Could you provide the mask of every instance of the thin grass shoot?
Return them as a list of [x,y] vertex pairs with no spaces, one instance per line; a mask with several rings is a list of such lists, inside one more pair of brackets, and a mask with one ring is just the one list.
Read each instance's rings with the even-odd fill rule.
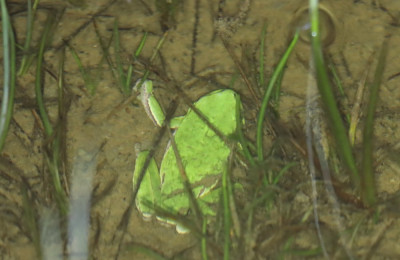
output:
[[2,28],[3,50],[3,94],[1,107],[0,122],[0,151],[3,149],[8,132],[10,123],[12,117],[13,111],[15,90],[16,80],[16,51],[14,33],[11,24],[10,19],[5,1],[1,0],[0,4],[2,17]]

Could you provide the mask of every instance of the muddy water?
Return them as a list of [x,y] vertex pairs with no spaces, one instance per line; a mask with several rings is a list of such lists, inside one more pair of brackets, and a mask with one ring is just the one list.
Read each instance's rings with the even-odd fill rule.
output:
[[[256,86],[261,30],[266,24],[265,57],[265,73],[267,81],[285,49],[295,26],[304,26],[301,12],[308,1],[265,1],[261,0],[229,1],[219,6],[219,1],[185,1],[176,8],[175,21],[161,22],[162,16],[152,1],[112,1],[86,1],[86,7],[80,8],[61,2],[41,1],[34,24],[33,42],[35,47],[49,11],[64,10],[55,27],[51,47],[45,53],[45,85],[44,92],[47,109],[53,122],[57,121],[57,82],[50,73],[56,74],[61,51],[66,40],[78,54],[97,93],[92,96],[88,93],[84,79],[69,49],[67,49],[64,72],[66,94],[70,102],[66,116],[66,132],[65,183],[69,183],[79,156],[83,150],[95,162],[93,179],[86,191],[94,193],[94,200],[111,182],[116,184],[92,206],[89,217],[88,254],[95,259],[112,259],[119,252],[120,259],[144,258],[139,253],[127,250],[124,245],[143,244],[168,257],[180,254],[186,259],[200,258],[198,241],[193,235],[178,235],[174,228],[160,225],[156,220],[145,221],[134,208],[120,249],[118,226],[129,204],[132,191],[132,176],[136,154],[135,147],[149,149],[158,131],[139,104],[119,106],[128,98],[120,92],[118,83],[104,57],[99,37],[105,44],[109,44],[115,19],[118,18],[122,61],[125,65],[134,64],[134,81],[141,77],[166,26],[170,27],[159,56],[154,60],[150,78],[154,80],[156,95],[165,108],[176,95],[165,82],[166,78],[179,84],[193,100],[215,89],[228,87],[233,76],[239,76],[232,86],[241,96],[244,104],[246,123],[246,135],[253,141],[257,110],[255,98],[240,76],[232,55],[239,61],[252,86]],[[395,22],[400,12],[400,1],[394,0],[332,1],[322,1],[324,11],[329,18],[324,32],[327,42],[326,50],[333,63],[342,82],[347,99],[341,98],[342,106],[351,109],[356,89],[370,63],[369,58],[379,49],[386,35],[392,34],[377,114],[376,129],[375,163],[378,194],[382,202],[400,191],[400,173],[398,161],[400,76],[400,41],[399,24]],[[307,250],[319,247],[312,215],[301,220],[312,208],[310,187],[307,167],[298,167],[280,185],[272,212],[258,212],[254,222],[255,229],[251,233],[246,258],[277,258],[288,239],[293,239],[292,250]],[[17,176],[22,175],[27,179],[38,223],[44,208],[55,210],[44,158],[43,135],[35,113],[34,90],[35,70],[33,65],[25,75],[18,77],[15,111],[7,142],[2,154],[1,171]],[[368,212],[353,205],[341,202],[342,208],[341,221],[346,229],[353,230],[358,223],[362,227],[349,247],[355,258],[396,259],[400,256],[400,248],[397,242],[400,234],[400,224],[395,211],[385,210],[377,224],[373,224]],[[5,259],[35,259],[36,252],[31,233],[24,220],[23,199],[18,178],[10,180],[2,174],[0,180],[1,203],[4,208],[0,211],[1,229],[0,255]],[[302,132],[305,119],[305,102],[308,72],[309,46],[305,35],[289,59],[282,83],[282,93],[279,110],[281,122]],[[332,208],[320,205],[320,217],[328,250],[332,257],[343,257],[340,236],[331,212]],[[25,38],[26,9],[24,1],[8,1],[13,25],[19,44]],[[131,58],[144,33],[148,31],[148,39],[138,62]],[[305,164],[301,154],[290,149],[285,159]],[[167,142],[165,137],[156,149],[156,161],[160,161]],[[266,145],[270,145],[275,141],[288,142],[267,131]],[[61,221],[61,236],[65,236],[68,220]],[[360,146],[362,134],[360,130],[356,134],[356,146]],[[182,101],[176,114],[183,114],[186,108]],[[64,246],[57,245],[54,238],[56,251],[63,252]],[[302,257],[288,254],[288,258],[298,259]],[[323,258],[322,254],[316,254],[315,259]],[[246,212],[239,215],[246,220]],[[64,185],[68,194],[70,186]],[[371,81],[373,73],[367,79]]]

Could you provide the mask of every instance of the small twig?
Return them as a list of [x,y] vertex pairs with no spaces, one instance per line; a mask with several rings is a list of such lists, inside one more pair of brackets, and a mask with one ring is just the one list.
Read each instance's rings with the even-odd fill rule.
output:
[[223,43],[225,48],[228,52],[230,56],[234,62],[242,77],[253,98],[257,105],[259,107],[261,104],[259,97],[256,93],[256,92],[246,74],[243,67],[240,62],[238,58],[234,52],[226,39],[221,36],[221,39]]
[[197,222],[197,228],[199,228],[199,230],[202,225],[203,219],[202,213],[199,206],[195,196],[193,192],[189,178],[187,176],[185,169],[183,165],[181,156],[180,155],[173,135],[169,127],[169,121],[167,124],[167,132],[175,155],[177,166],[179,170],[182,179],[186,194],[190,195],[189,196],[190,204],[194,212],[195,218]]
[[367,64],[369,64],[362,77],[362,78],[358,84],[358,86],[354,99],[354,103],[350,116],[349,138],[351,145],[354,145],[355,141],[356,129],[360,118],[362,113],[360,110],[365,90],[366,81],[368,76],[374,54],[373,52],[372,54],[369,58]]
[[[117,229],[112,239],[114,242],[119,236],[118,245],[118,250],[116,254],[114,259],[118,259],[121,251],[122,243],[124,239],[131,216],[132,210],[135,203],[136,197],[140,187],[140,185],[146,172],[151,160],[153,157],[157,146],[160,142],[166,130],[168,124],[164,124],[159,131],[157,135],[152,144],[152,146],[147,156],[144,164],[142,169],[139,174],[137,180],[137,185],[133,188],[133,192],[129,202],[129,204],[122,217],[117,227]],[[173,115],[177,107],[177,103],[174,99],[170,104],[167,110],[166,119],[167,123]]]

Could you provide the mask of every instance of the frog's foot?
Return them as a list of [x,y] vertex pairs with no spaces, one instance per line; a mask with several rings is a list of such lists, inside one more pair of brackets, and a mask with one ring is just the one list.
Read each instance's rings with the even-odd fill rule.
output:
[[168,227],[175,226],[176,232],[179,234],[187,234],[191,231],[181,223],[179,223],[174,220],[162,217],[156,216],[157,220],[164,226]]
[[180,234],[186,234],[190,233],[190,229],[189,229],[186,227],[178,223],[176,226],[176,232]]
[[146,222],[150,222],[152,220],[153,216],[153,214],[146,212],[142,212],[141,215],[142,215],[142,219]]

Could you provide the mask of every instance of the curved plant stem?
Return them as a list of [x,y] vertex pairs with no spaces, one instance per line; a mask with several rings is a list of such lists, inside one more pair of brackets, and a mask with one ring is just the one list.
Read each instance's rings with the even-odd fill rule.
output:
[[229,176],[228,175],[228,171],[230,170],[227,165],[222,174],[222,192],[223,208],[224,216],[223,214],[224,228],[224,249],[223,251],[224,259],[230,259],[230,252],[231,242],[230,238],[231,222],[231,213],[229,207],[229,201],[228,180]]
[[347,167],[350,171],[350,176],[354,185],[358,188],[360,187],[360,178],[352,152],[351,146],[347,136],[347,132],[342,121],[334,96],[331,85],[329,81],[325,66],[322,52],[319,32],[318,27],[319,27],[318,16],[318,0],[310,0],[311,30],[312,55],[314,60],[317,83],[321,98],[325,106],[328,119],[329,119],[339,152]]
[[376,192],[373,171],[373,133],[374,115],[379,94],[379,88],[381,84],[383,74],[385,66],[385,62],[388,50],[388,43],[386,40],[382,45],[378,62],[374,77],[374,79],[370,89],[370,93],[367,111],[363,136],[363,153],[362,170],[361,189],[362,193],[361,195],[362,199],[367,206],[374,206],[376,203]]
[[15,41],[13,31],[11,26],[7,8],[5,0],[0,1],[2,21],[3,49],[3,66],[4,70],[3,75],[3,96],[1,105],[0,120],[0,152],[4,145],[5,141],[8,131],[13,111],[14,98],[15,90],[15,83],[16,79],[15,76],[16,72],[15,57],[16,57],[15,50]]
[[264,88],[265,81],[264,78],[264,54],[265,38],[267,26],[265,22],[262,31],[260,44],[259,63],[259,86],[262,88]]
[[32,0],[27,0],[27,18],[26,33],[24,45],[22,49],[23,53],[23,55],[17,75],[23,75],[28,69],[35,55],[33,54],[29,54],[29,52],[31,44],[33,28],[34,20],[37,8],[38,5],[40,0],[35,0],[32,6]]
[[296,31],[294,37],[277,66],[269,82],[263,98],[261,107],[258,118],[257,127],[257,149],[258,161],[262,161],[263,159],[262,134],[263,124],[266,112],[266,111],[273,88],[285,66],[288,59],[299,37],[299,31]]
[[49,14],[43,33],[40,44],[39,49],[37,60],[36,74],[35,85],[35,89],[36,99],[38,104],[40,116],[42,120],[44,126],[45,132],[48,137],[53,134],[53,128],[51,124],[43,102],[42,85],[42,68],[44,52],[46,44],[50,36],[50,32],[54,21],[54,16]]

